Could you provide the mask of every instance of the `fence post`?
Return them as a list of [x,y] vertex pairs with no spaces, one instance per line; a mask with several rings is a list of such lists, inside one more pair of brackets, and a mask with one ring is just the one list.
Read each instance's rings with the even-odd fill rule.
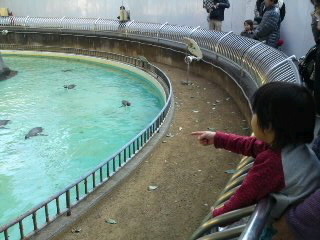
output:
[[70,193],[70,189],[66,191],[66,207],[68,208],[67,215],[67,216],[71,216],[71,206]]
[[27,16],[24,22],[24,26],[26,30],[27,28],[27,24],[29,17],[30,16]]
[[159,43],[159,36],[162,29],[163,28],[169,23],[167,22],[166,22],[160,26],[157,33],[157,40]]

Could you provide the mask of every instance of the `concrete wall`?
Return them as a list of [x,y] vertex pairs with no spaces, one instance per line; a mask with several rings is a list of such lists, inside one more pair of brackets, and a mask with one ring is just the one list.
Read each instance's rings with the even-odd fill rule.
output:
[[[118,12],[121,0],[13,0],[1,0],[0,7],[8,7],[18,16],[37,16],[60,17],[66,16],[73,17],[94,17],[111,18],[115,19],[118,15]],[[124,5],[131,10],[132,19],[137,21],[158,22],[167,22],[175,24],[195,26],[207,27],[206,17],[206,13],[202,6],[202,0],[124,0]],[[286,41],[283,50],[289,55],[296,54],[299,58],[314,44],[311,31],[310,26],[312,6],[309,0],[285,0],[287,7],[287,14],[282,26],[282,38]],[[246,19],[252,19],[255,0],[229,0],[231,4],[231,8],[226,10],[226,19],[223,25],[223,31],[234,31],[237,35],[243,30],[243,21]]]

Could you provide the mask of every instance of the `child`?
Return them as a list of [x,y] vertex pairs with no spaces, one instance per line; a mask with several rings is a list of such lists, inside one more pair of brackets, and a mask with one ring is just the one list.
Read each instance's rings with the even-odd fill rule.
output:
[[244,29],[246,29],[242,32],[241,33],[240,35],[245,37],[252,38],[253,38],[254,33],[253,32],[253,21],[251,20],[246,20],[244,23]]
[[306,88],[295,84],[280,82],[272,82],[264,85],[257,90],[253,97],[252,107],[253,113],[251,124],[255,137],[247,137],[219,132],[198,131],[191,134],[197,136],[201,144],[206,146],[212,144],[217,148],[221,148],[255,158],[254,164],[240,187],[230,199],[225,203],[223,207],[213,210],[212,215],[215,217],[230,211],[245,207],[256,203],[270,194],[276,202],[271,214],[271,218],[278,218],[286,210],[288,206],[297,202],[305,198],[318,188],[320,188],[320,163],[312,150],[306,144],[313,140],[315,121],[315,105],[312,96]]

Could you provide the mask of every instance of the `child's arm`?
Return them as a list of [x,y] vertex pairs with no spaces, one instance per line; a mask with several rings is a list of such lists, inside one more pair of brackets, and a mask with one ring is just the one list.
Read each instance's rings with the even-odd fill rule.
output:
[[217,132],[214,137],[214,144],[216,148],[221,148],[240,154],[247,156],[250,156],[255,158],[258,154],[270,148],[269,145],[258,140],[254,137],[250,137],[240,136],[232,134],[228,134],[220,132]]
[[213,216],[217,216],[233,210],[245,207],[256,203],[271,193],[278,192],[285,187],[284,175],[282,166],[281,157],[281,153],[269,150],[260,154],[256,159],[254,165],[248,174],[244,181],[240,187],[230,199],[225,203],[223,207],[214,210],[212,214]]

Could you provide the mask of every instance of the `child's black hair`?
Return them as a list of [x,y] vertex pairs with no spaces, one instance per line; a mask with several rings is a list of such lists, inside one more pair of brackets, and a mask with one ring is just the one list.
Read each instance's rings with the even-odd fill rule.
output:
[[245,20],[244,23],[248,24],[250,26],[250,30],[253,30],[253,21],[249,19],[247,20]]
[[252,101],[252,107],[253,113],[257,115],[258,125],[262,130],[271,129],[275,131],[275,139],[271,146],[279,150],[290,144],[296,144],[309,143],[314,139],[315,117],[315,103],[311,94],[307,88],[292,83],[280,82],[272,82],[264,85],[257,90],[253,96]]

